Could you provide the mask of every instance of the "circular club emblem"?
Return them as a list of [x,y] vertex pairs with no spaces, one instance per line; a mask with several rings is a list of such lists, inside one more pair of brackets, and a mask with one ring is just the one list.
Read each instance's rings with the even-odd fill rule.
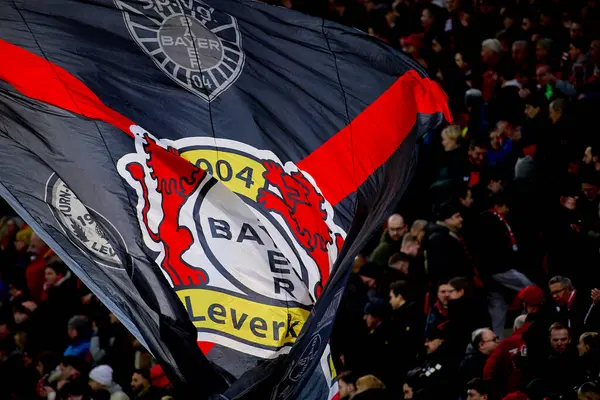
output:
[[109,268],[123,269],[123,265],[116,251],[110,241],[116,241],[123,251],[127,252],[123,238],[110,221],[94,210],[84,205],[62,180],[56,174],[52,174],[46,185],[46,196],[45,201],[59,224],[72,243],[81,251],[98,265]]
[[235,19],[230,15],[216,11],[208,5],[198,0],[148,0],[141,2],[115,0],[118,7],[123,11],[126,24],[131,35],[139,45],[170,78],[183,87],[207,101],[211,101],[233,84],[240,74],[244,64],[245,57],[241,47],[241,36]]
[[[118,162],[117,169],[126,182],[136,191],[138,219],[144,242],[148,248],[157,253],[156,263],[160,266],[187,310],[198,332],[198,340],[219,344],[260,357],[271,357],[278,352],[287,351],[296,340],[316,299],[329,276],[332,263],[338,256],[345,232],[334,221],[334,210],[323,196],[315,181],[291,162],[282,162],[275,154],[236,141],[203,137],[191,137],[173,141],[156,139],[140,127],[131,127],[136,139],[136,152],[125,155]],[[177,182],[177,190],[170,190],[172,182]],[[308,353],[302,356],[309,360],[312,355]]]

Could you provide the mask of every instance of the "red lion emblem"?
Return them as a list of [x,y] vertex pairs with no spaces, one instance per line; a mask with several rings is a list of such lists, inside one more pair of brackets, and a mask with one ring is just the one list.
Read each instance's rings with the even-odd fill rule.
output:
[[[323,208],[324,198],[305,177],[301,172],[288,173],[278,164],[272,161],[266,161],[262,163],[266,169],[263,176],[268,183],[278,189],[282,196],[280,196],[266,189],[260,189],[257,201],[270,211],[274,211],[282,216],[297,240],[304,248],[317,264],[320,274],[320,281],[316,290],[316,296],[320,295],[325,284],[329,277],[330,269],[329,251],[326,246],[333,243],[332,233],[326,222],[327,214]],[[343,240],[340,235],[336,234],[336,245],[340,250]]]
[[182,254],[193,244],[193,238],[189,229],[179,224],[179,218],[182,207],[191,194],[195,191],[206,175],[205,171],[197,167],[181,157],[176,149],[170,147],[166,149],[157,144],[155,140],[145,135],[144,150],[149,157],[146,163],[151,172],[150,177],[157,181],[157,191],[162,196],[161,206],[163,214],[163,220],[159,223],[157,232],[152,231],[148,223],[148,213],[151,204],[148,194],[148,187],[145,180],[146,174],[142,165],[134,162],[127,165],[127,170],[136,181],[140,183],[143,192],[144,206],[142,211],[143,223],[150,237],[154,242],[163,244],[165,253],[161,266],[171,276],[174,286],[187,285],[197,285],[208,282],[208,276],[204,270],[191,267],[182,260]]

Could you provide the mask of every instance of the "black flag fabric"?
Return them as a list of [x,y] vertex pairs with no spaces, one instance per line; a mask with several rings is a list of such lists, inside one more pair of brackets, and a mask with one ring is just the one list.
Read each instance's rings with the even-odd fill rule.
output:
[[247,0],[0,0],[0,193],[163,365],[171,381],[190,398],[203,399],[215,394],[225,399],[334,399],[338,393],[328,342],[336,310],[355,254],[401,196],[415,167],[415,141],[449,117],[445,94],[412,59],[357,30],[281,8]]

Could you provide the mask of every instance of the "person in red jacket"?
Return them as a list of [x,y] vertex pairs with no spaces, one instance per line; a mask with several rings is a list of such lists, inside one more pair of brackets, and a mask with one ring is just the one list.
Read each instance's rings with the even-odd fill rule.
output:
[[[519,367],[519,357],[526,355],[526,346],[522,336],[529,328],[530,324],[527,320],[527,315],[521,315],[515,319],[513,334],[510,337],[503,339],[494,351],[489,357],[484,367],[483,376],[484,380],[492,381],[495,387],[505,394],[513,392],[517,390],[521,379],[521,371]],[[523,303],[528,313],[533,312],[545,301],[543,290],[536,286],[529,286],[519,292],[518,297]]]
[[28,249],[28,253],[32,254],[31,261],[27,267],[26,272],[26,279],[28,288],[33,301],[37,303],[41,302],[42,295],[44,291],[45,273],[45,269],[49,261],[54,255],[53,251],[43,242],[35,232],[32,232],[30,240],[30,244]]

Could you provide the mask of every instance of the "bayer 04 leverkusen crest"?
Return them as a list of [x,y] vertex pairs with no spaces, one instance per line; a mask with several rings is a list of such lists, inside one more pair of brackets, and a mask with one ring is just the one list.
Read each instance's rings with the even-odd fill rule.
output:
[[143,1],[115,0],[116,5],[123,11],[124,19],[131,36],[141,48],[167,76],[184,88],[207,101],[212,101],[234,83],[243,69],[245,58],[241,42],[241,35],[235,18],[225,13],[217,11],[202,1],[196,0],[147,0]]
[[136,143],[136,152],[122,157],[118,163],[118,172],[136,190],[138,218],[145,245],[157,254],[156,262],[179,296],[198,331],[198,340],[218,344],[259,357],[270,357],[287,350],[295,341],[313,305],[329,276],[331,266],[339,253],[345,233],[333,220],[333,209],[323,196],[312,178],[290,162],[284,163],[270,151],[257,149],[238,141],[200,137],[192,137],[173,141],[156,138],[141,128],[132,127]]

